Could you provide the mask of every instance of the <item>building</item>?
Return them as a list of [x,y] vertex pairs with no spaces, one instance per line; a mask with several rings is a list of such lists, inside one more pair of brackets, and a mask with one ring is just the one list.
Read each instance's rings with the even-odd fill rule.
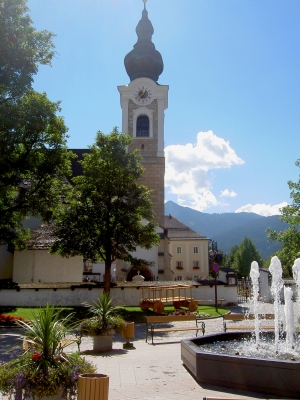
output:
[[173,280],[179,281],[186,280],[208,279],[209,275],[208,248],[209,239],[208,238],[197,233],[170,215],[164,218],[165,222],[164,224],[167,237],[169,241],[169,252],[172,256],[171,263],[171,269],[173,276]]
[[[164,145],[164,113],[168,106],[168,85],[158,84],[159,77],[164,68],[162,56],[156,49],[152,41],[154,30],[146,9],[146,0],[144,6],[141,19],[136,26],[137,41],[132,50],[125,56],[124,64],[130,80],[129,84],[118,86],[122,116],[122,131],[128,133],[132,138],[132,143],[129,147],[128,151],[139,149],[142,156],[142,161],[145,171],[140,181],[144,185],[153,190],[152,200],[154,209],[155,221],[158,225],[157,232],[160,236],[160,244],[149,250],[137,248],[136,256],[153,262],[153,266],[146,269],[141,272],[147,280],[178,280],[190,278],[208,278],[208,239],[196,233],[178,221],[164,216],[164,178],[165,168]],[[49,244],[47,228],[44,224],[39,227],[35,224],[28,250],[24,252],[16,252],[17,258],[9,254],[5,261],[5,267],[0,266],[0,278],[14,277],[17,281],[36,281],[51,282],[54,278],[59,282],[58,271],[68,281],[77,281],[83,278],[99,281],[103,280],[104,266],[103,262],[93,263],[76,259],[76,274],[69,274],[71,264],[73,259],[65,259],[48,253]],[[138,272],[137,268],[117,260],[112,268],[112,278],[120,280],[131,280]],[[75,176],[81,173],[81,166],[73,159],[73,172]],[[79,161],[89,149],[72,149],[77,155]],[[38,233],[40,241],[32,240]],[[52,267],[47,269],[46,264]],[[82,273],[78,275],[80,268]],[[1,273],[5,270],[5,276]]]

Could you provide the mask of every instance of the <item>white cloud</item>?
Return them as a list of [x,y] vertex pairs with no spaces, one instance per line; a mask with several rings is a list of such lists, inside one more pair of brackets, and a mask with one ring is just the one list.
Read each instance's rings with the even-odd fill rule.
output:
[[237,195],[237,193],[233,191],[228,191],[230,190],[226,189],[222,191],[221,192],[221,197],[236,197]]
[[197,135],[197,140],[196,144],[188,143],[185,145],[171,145],[165,148],[166,163],[165,185],[170,188],[170,193],[177,195],[177,200],[180,205],[184,206],[188,206],[197,210],[202,211],[208,207],[217,205],[218,201],[212,191],[212,184],[207,171],[214,169],[229,168],[234,165],[239,165],[245,162],[236,155],[235,151],[231,148],[229,142],[215,135],[211,130],[207,132],[199,132]]
[[280,215],[281,213],[279,210],[283,207],[287,206],[288,204],[287,202],[283,202],[281,203],[276,205],[264,204],[254,204],[256,205],[248,204],[246,205],[241,207],[235,211],[235,213],[244,212],[252,212],[263,216]]

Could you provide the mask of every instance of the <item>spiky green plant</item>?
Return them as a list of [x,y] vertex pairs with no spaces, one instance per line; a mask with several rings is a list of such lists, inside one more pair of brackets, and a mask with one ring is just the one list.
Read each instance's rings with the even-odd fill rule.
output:
[[85,334],[98,335],[110,334],[114,331],[120,333],[124,330],[125,326],[125,321],[116,313],[122,308],[114,304],[112,298],[103,292],[99,299],[91,304],[87,303],[84,303],[93,317],[84,321],[79,325],[79,329]]
[[72,329],[73,324],[71,324],[72,313],[60,320],[60,311],[55,310],[55,308],[47,304],[47,306],[39,309],[35,312],[33,312],[33,319],[28,322],[20,321],[16,322],[23,328],[25,340],[29,343],[29,349],[34,349],[35,352],[41,355],[41,360],[38,366],[38,369],[47,369],[49,365],[55,364],[55,357],[62,352],[67,343],[62,340],[70,329]]
[[28,344],[28,348],[23,355],[6,364],[0,365],[0,391],[7,394],[11,400],[15,396],[17,392],[21,391],[24,399],[31,397],[39,400],[43,397],[52,397],[62,391],[64,397],[68,400],[74,400],[77,396],[77,386],[78,376],[83,373],[92,373],[96,371],[96,367],[80,356],[77,352],[66,355],[63,350],[70,343],[63,340],[66,334],[73,326],[70,321],[73,315],[71,314],[60,320],[60,311],[55,310],[54,307],[48,305],[33,313],[33,319],[28,322],[20,321],[16,322],[22,327],[24,334],[21,338],[25,339]]

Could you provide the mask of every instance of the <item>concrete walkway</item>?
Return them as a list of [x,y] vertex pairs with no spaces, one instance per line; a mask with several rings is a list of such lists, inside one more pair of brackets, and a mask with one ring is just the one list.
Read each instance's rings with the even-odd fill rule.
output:
[[[132,400],[136,399],[145,400],[189,400],[196,399],[201,400],[205,397],[213,397],[223,399],[275,399],[279,397],[269,397],[255,393],[245,392],[198,384],[185,368],[181,360],[181,339],[192,336],[190,332],[170,332],[166,334],[157,335],[155,340],[156,344],[152,345],[145,342],[145,324],[135,324],[135,336],[132,340],[135,349],[129,350],[123,350],[124,339],[119,335],[114,336],[113,351],[96,355],[92,351],[92,339],[88,337],[83,337],[81,348],[82,354],[96,365],[98,373],[109,375],[109,400]],[[222,317],[206,321],[206,334],[223,331]],[[246,306],[233,308],[230,310],[241,312],[249,308]],[[272,305],[265,305],[264,312],[272,312]],[[7,400],[4,396],[2,400]]]

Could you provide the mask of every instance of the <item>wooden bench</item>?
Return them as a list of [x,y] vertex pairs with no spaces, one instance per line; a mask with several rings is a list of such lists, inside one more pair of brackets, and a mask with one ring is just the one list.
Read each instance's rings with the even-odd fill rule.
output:
[[[235,330],[237,331],[242,330],[246,331],[247,330],[255,330],[255,326],[253,323],[252,325],[248,323],[243,325],[237,322],[244,321],[254,321],[256,315],[252,314],[238,314],[230,313],[223,315],[223,323],[224,333],[228,330]],[[259,328],[261,330],[275,330],[275,325],[267,323],[263,324],[260,322],[265,322],[276,319],[274,314],[257,314],[260,321]],[[282,329],[282,323],[280,323],[280,329]]]
[[[78,351],[80,352],[80,348],[81,340],[82,336],[80,331],[79,330],[75,330],[69,333],[73,336],[71,337],[65,337],[60,340],[59,346],[60,350],[62,350],[67,347],[75,343],[76,343],[78,347]],[[23,340],[22,347],[23,351],[28,351],[30,347],[34,349],[35,346],[33,342],[30,338],[26,338],[24,335]]]
[[[189,315],[178,315],[156,316],[146,316],[146,342],[148,342],[148,334],[151,334],[152,340],[152,344],[154,344],[153,339],[155,333],[160,332],[165,332],[180,331],[185,332],[183,331],[195,330],[197,335],[199,330],[201,330],[204,336],[205,330],[205,323],[198,318],[194,313]],[[195,325],[191,326],[187,326],[177,327],[172,326],[167,327],[162,324],[169,324],[175,322],[187,322],[189,321],[193,321]]]
[[248,398],[244,397],[240,398],[234,397],[235,398],[231,397],[230,398],[228,397],[203,397],[203,400],[253,400],[253,396],[252,398],[246,397]]
[[[226,299],[224,298],[217,298],[217,304],[220,305],[221,309],[223,306],[223,302],[226,302]],[[212,300],[215,304],[215,298],[214,298]]]

